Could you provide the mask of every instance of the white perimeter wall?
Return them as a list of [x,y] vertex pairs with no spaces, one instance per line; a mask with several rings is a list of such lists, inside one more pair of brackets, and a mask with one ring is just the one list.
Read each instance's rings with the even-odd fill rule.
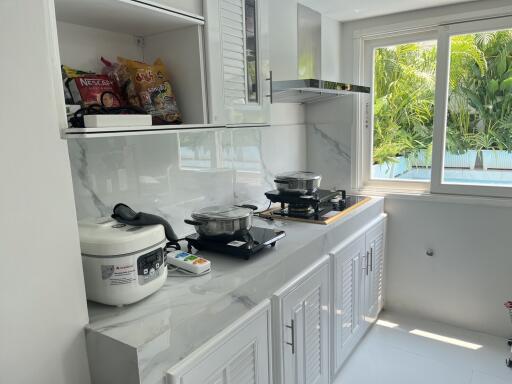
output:
[[[386,285],[386,308],[403,311],[487,333],[510,337],[512,333],[512,326],[503,305],[504,301],[512,298],[512,208],[474,204],[465,204],[402,198],[386,198],[385,210],[389,215],[387,244]],[[426,255],[426,248],[432,248],[435,252],[433,258]]]
[[[462,204],[463,198],[457,198],[444,202],[426,197],[413,199],[400,197],[386,199],[386,210],[389,214],[387,266],[387,307],[493,334],[504,336],[512,336],[512,327],[503,306],[504,301],[512,298],[512,208],[485,205],[473,199],[474,204]],[[377,34],[393,25],[396,30],[408,26],[434,25],[440,21],[456,20],[464,14],[469,17],[493,13],[501,14],[512,5],[510,1],[488,0],[377,18],[342,24],[344,57],[342,72],[344,79],[353,80],[353,35],[357,30],[373,30]],[[431,258],[425,255],[425,247],[432,247],[435,251],[435,256]],[[353,129],[350,125],[341,129]]]
[[0,191],[0,384],[86,384],[90,383],[83,327],[88,322],[69,161],[67,153],[67,143],[59,137],[55,98],[50,79],[53,67],[50,61],[49,36],[52,26],[48,25],[48,0],[1,0],[0,5],[0,38],[2,85],[0,96],[0,174],[2,179]]

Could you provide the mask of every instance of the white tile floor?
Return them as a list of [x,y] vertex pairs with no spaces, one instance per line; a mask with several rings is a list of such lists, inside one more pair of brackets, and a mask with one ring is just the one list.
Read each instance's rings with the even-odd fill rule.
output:
[[[505,359],[511,353],[506,340],[492,336],[468,331],[448,325],[388,312],[382,312],[380,319],[398,325],[392,328],[377,324],[372,328],[343,367],[334,384],[499,384],[512,384],[512,369],[505,367]],[[474,344],[469,346],[479,349],[471,349],[411,334],[414,329]]]

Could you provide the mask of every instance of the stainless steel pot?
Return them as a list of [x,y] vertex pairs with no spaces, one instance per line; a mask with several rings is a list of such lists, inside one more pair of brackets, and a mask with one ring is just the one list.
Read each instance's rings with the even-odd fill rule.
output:
[[248,232],[252,226],[253,211],[257,209],[257,206],[246,205],[241,206],[216,206],[206,207],[191,214],[192,220],[185,220],[185,223],[193,225],[200,236],[208,238],[225,238],[242,236]]
[[301,171],[295,171],[293,172],[288,172],[277,175],[274,180],[277,190],[283,193],[304,194],[310,194],[316,191],[320,186],[322,176],[313,172]]

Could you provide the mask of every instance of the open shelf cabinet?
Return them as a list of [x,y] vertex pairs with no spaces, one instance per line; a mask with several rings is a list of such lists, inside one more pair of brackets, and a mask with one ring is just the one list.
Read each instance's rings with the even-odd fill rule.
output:
[[[203,34],[204,19],[201,15],[171,7],[169,3],[181,3],[179,0],[54,0],[57,36],[55,36],[55,66],[59,68],[55,72],[56,92],[62,94],[58,101],[58,108],[60,115],[60,129],[62,138],[116,136],[130,134],[163,133],[170,130],[209,127],[208,120]],[[115,61],[118,56],[151,63],[158,58],[162,59],[167,69],[183,121],[183,125],[103,128],[68,128],[65,113],[65,103],[59,65],[64,64],[77,69],[101,73],[102,65],[100,60],[102,56],[111,61]]]

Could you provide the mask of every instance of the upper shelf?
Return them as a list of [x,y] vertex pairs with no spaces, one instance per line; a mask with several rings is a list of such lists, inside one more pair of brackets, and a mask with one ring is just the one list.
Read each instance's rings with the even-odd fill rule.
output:
[[55,0],[56,16],[57,20],[74,24],[143,37],[149,36],[193,25],[204,25],[204,17],[158,4],[149,0],[144,1],[134,0]]
[[342,83],[313,79],[304,79],[300,80],[272,81],[272,103],[310,103],[327,100],[332,98],[360,93],[370,94],[370,87],[355,85],[346,83]]
[[111,137],[120,136],[153,135],[151,134],[163,134],[171,132],[182,131],[196,129],[220,128],[226,126],[218,124],[178,124],[174,125],[137,126],[123,127],[86,128],[68,128],[62,130],[62,138],[66,139],[89,138]]

